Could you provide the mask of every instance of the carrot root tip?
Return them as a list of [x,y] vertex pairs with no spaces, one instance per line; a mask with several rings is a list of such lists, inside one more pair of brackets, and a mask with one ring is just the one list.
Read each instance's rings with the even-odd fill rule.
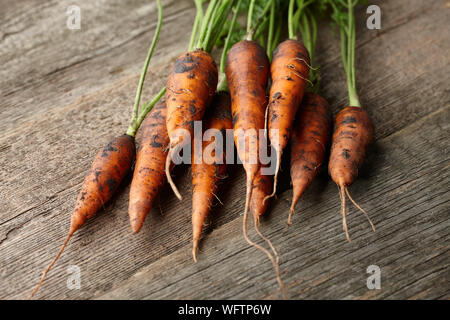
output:
[[365,210],[360,207],[357,203],[351,196],[347,188],[345,188],[345,191],[347,195],[351,201],[355,206],[358,209],[365,215],[371,227],[373,232],[375,232],[375,227],[369,216]]
[[[281,290],[282,295],[285,300],[286,298],[286,290],[281,278],[279,270],[278,261],[278,256],[276,261],[274,256],[266,249],[260,245],[254,242],[248,237],[247,230],[247,221],[248,213],[249,201],[252,195],[252,186],[254,177],[247,177],[247,184],[246,203],[244,212],[243,223],[243,232],[244,238],[249,245],[265,253],[271,262],[275,272],[277,281]],[[255,218],[255,227],[258,233],[257,224],[258,220]],[[260,236],[262,234],[259,232]]]
[[263,204],[265,204],[266,201],[272,197],[275,196],[277,188],[277,180],[280,167],[281,157],[281,152],[279,151],[277,151],[277,161],[276,165],[274,178],[273,189],[272,193],[264,198],[263,200]]
[[180,201],[183,199],[171,176],[170,171],[170,164],[172,160],[172,151],[168,151],[170,152],[167,154],[165,169],[166,176],[169,183],[172,189],[176,196]]
[[342,221],[343,231],[344,231],[346,235],[346,240],[347,238],[348,242],[351,242],[351,239],[348,230],[346,215],[346,209],[345,192],[346,188],[344,184],[340,184],[339,187],[339,193],[341,201],[341,209]]
[[33,290],[28,299],[29,301],[36,294],[42,285],[45,279],[47,274],[58,259],[64,250],[67,244],[75,231],[73,227],[71,227],[69,232],[64,242],[56,256],[46,269],[44,271],[39,282]]
[[286,223],[288,229],[290,227],[292,223],[292,219],[294,211],[295,206],[293,203],[292,206],[291,206],[287,222]]
[[197,257],[198,249],[198,240],[195,240],[194,239],[192,252],[193,258],[194,263],[197,263],[198,261]]

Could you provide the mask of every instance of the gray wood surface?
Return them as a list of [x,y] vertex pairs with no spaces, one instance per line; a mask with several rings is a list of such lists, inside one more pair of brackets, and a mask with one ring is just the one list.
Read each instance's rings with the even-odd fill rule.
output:
[[[283,171],[278,198],[273,201],[261,227],[280,252],[282,278],[287,284],[289,298],[338,299],[424,299],[449,298],[449,220],[450,42],[450,6],[447,1],[389,0],[375,2],[382,8],[382,29],[377,31],[365,29],[365,7],[357,10],[357,80],[362,102],[375,123],[376,139],[359,178],[349,191],[370,214],[377,228],[373,234],[364,217],[350,206],[349,227],[353,242],[347,243],[341,229],[338,190],[324,171],[316,180],[298,205],[291,229],[284,229],[291,195],[287,167]],[[0,224],[0,299],[19,299],[27,297],[44,269],[58,250],[68,230],[69,216],[84,177],[97,150],[112,137],[126,130],[142,63],[155,28],[156,10],[153,1],[78,1],[82,15],[81,30],[66,29],[66,10],[72,1],[0,0]],[[131,235],[127,213],[128,182],[124,184],[117,196],[75,235],[38,294],[38,299],[182,299],[280,298],[270,262],[260,252],[247,246],[241,232],[244,197],[244,171],[234,165],[220,195],[223,205],[215,205],[201,245],[198,264],[193,264],[191,257],[190,192],[189,167],[177,167],[175,179],[185,199],[180,203],[167,188],[161,192],[160,204],[152,209],[139,235]],[[163,86],[173,59],[186,49],[194,14],[192,1],[164,1],[165,22],[144,90],[144,100],[149,98]],[[335,115],[346,102],[346,87],[336,31],[321,22],[317,53],[322,75],[322,93],[332,106]],[[366,267],[377,264],[381,269],[381,290],[368,290]],[[81,268],[81,290],[67,289],[67,268],[72,265]]]

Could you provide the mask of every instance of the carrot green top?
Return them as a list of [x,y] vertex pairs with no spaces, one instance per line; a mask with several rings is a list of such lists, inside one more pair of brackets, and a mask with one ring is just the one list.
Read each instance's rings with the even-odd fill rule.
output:
[[155,48],[157,41],[158,41],[163,19],[163,9],[160,0],[156,0],[157,5],[158,9],[158,20],[156,30],[148,52],[140,78],[136,94],[132,117],[131,122],[128,128],[126,133],[131,136],[134,137],[140,125],[148,113],[153,107],[165,92],[165,88],[162,89],[157,95],[155,99],[143,107],[139,113],[140,102],[142,90],[149,64]]
[[354,8],[360,0],[321,0],[332,7],[332,18],[339,27],[340,29],[341,43],[341,53],[344,67],[347,78],[347,82],[350,106],[361,107],[356,89],[355,68],[355,27]]

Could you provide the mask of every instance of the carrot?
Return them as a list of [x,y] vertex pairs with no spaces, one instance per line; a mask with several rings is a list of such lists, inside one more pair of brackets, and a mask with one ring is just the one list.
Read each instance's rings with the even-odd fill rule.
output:
[[[218,1],[214,0],[210,1],[204,15],[201,0],[195,0],[197,11],[195,19],[188,52],[183,54],[177,58],[167,81],[167,92],[166,96],[167,106],[167,115],[166,124],[170,142],[168,155],[166,161],[166,175],[170,185],[176,196],[182,201],[182,197],[170,175],[169,168],[175,153],[192,142],[194,122],[201,120],[215,93],[218,81],[218,70],[215,62],[209,53],[220,35],[227,16],[232,9],[233,1],[229,0]],[[186,136],[180,137],[179,128],[190,135],[190,141]],[[196,37],[197,38],[196,47],[198,49],[193,50]],[[201,27],[197,35],[197,27]]]
[[[268,59],[263,48],[254,41],[243,40],[234,45],[228,53],[226,67],[226,75],[231,97],[234,135],[235,142],[238,154],[243,164],[247,176],[247,180],[246,184],[247,188],[244,218],[247,213],[252,192],[252,184],[260,166],[258,159],[259,144],[258,143],[260,129],[264,129],[264,112],[267,100],[265,91],[268,79]],[[247,134],[244,139],[237,134]]]
[[165,168],[165,162],[168,148],[169,140],[166,127],[166,115],[167,111],[165,102],[159,102],[146,118],[142,124],[142,138],[138,149],[132,182],[130,187],[129,214],[131,228],[134,234],[139,232],[150,209],[160,189],[166,181]]
[[[192,253],[194,261],[197,262],[197,251],[202,229],[209,212],[215,196],[218,199],[216,195],[220,181],[226,177],[226,172],[225,153],[221,150],[221,154],[217,154],[213,151],[211,155],[214,159],[208,159],[208,162],[203,160],[198,165],[194,160],[194,154],[192,154],[192,183],[193,187],[192,208],[193,247]],[[221,131],[224,138],[225,136],[225,131],[232,128],[232,124],[230,110],[230,95],[226,92],[217,92],[214,97],[211,105],[205,115],[203,122],[203,130],[214,129]],[[203,141],[202,147],[203,151],[214,147],[216,143],[215,141]],[[203,152],[203,158],[209,156]]]
[[[226,67],[226,75],[231,97],[234,135],[235,142],[238,154],[243,164],[247,177],[247,192],[245,208],[245,212],[248,212],[249,201],[251,197],[252,185],[254,179],[260,166],[258,159],[259,144],[258,143],[260,130],[264,129],[264,112],[267,100],[265,90],[267,85],[269,64],[268,59],[263,48],[257,43],[253,41],[244,40],[235,44],[228,53]],[[238,133],[250,133],[243,139],[239,139]]]
[[100,208],[110,199],[133,164],[135,157],[135,149],[134,138],[128,135],[122,135],[112,140],[98,152],[93,162],[90,170],[84,181],[77,199],[75,207],[71,215],[70,229],[65,241],[57,255],[44,272],[39,283],[34,289],[30,297],[34,296],[42,284],[47,274],[62,253],[68,242],[76,230],[77,230],[89,219],[93,217]]
[[113,195],[120,184],[132,166],[136,157],[135,140],[134,136],[136,132],[147,114],[165,92],[165,87],[156,95],[154,99],[145,105],[139,114],[140,97],[148,66],[158,40],[163,19],[163,9],[160,0],[156,0],[158,11],[158,19],[156,31],[150,46],[141,75],[136,95],[134,107],[131,121],[126,133],[113,139],[104,147],[98,152],[84,181],[77,199],[75,207],[72,212],[70,226],[68,234],[62,246],[54,259],[45,270],[39,282],[32,292],[29,298],[32,298],[37,292],[41,286],[47,274],[59,258],[75,231],[79,229],[85,222],[96,214]]
[[341,28],[341,50],[345,73],[346,73],[349,99],[349,106],[340,111],[337,116],[334,125],[334,130],[329,165],[328,169],[332,179],[338,186],[340,191],[341,205],[341,210],[343,229],[349,242],[351,241],[348,230],[346,218],[346,196],[348,196],[352,203],[365,215],[374,232],[375,228],[366,212],[354,201],[347,188],[355,181],[358,173],[358,169],[362,164],[365,157],[367,147],[372,142],[374,127],[366,111],[362,109],[356,89],[355,64],[355,26],[354,7],[358,1],[348,0],[346,4],[343,2],[329,2],[332,8],[332,17],[337,25]]
[[[167,109],[167,115],[166,122],[167,130],[170,141],[168,154],[165,167],[167,178],[176,196],[181,200],[182,198],[170,175],[169,169],[173,156],[178,150],[192,141],[194,121],[198,121],[202,119],[206,109],[209,105],[217,87],[218,75],[217,67],[212,57],[206,52],[200,49],[183,54],[176,59],[173,69],[168,78],[166,99]],[[183,129],[190,134],[192,140],[184,139],[179,136],[178,129]]]
[[343,220],[343,229],[349,242],[351,241],[348,231],[346,220],[345,200],[346,194],[354,205],[365,214],[374,232],[375,228],[367,214],[351,197],[348,188],[355,180],[358,174],[358,168],[362,165],[368,145],[373,141],[373,125],[365,110],[360,107],[355,107],[349,106],[340,111],[335,120],[335,129],[333,135],[331,152],[329,164],[329,172],[332,179],[338,186],[340,190],[341,204],[341,212]]
[[330,139],[331,127],[331,119],[328,102],[317,94],[311,93],[306,93],[295,121],[290,143],[291,147],[291,169],[290,169],[293,188],[293,198],[289,214],[287,225],[291,225],[293,212],[300,197],[316,176],[321,166],[325,159],[326,151]]
[[269,63],[267,56],[263,48],[256,42],[249,40],[242,40],[234,45],[228,52],[225,72],[231,96],[234,138],[238,154],[243,164],[244,169],[246,172],[246,196],[243,221],[243,232],[245,240],[251,245],[265,253],[271,261],[276,273],[277,280],[285,297],[284,285],[279,275],[278,262],[265,248],[249,239],[247,232],[247,215],[251,198],[252,198],[253,184],[259,170],[260,164],[258,160],[259,144],[259,132],[264,129],[264,123],[265,107],[267,104],[267,99],[265,91],[268,79]]
[[274,52],[270,69],[271,73],[272,83],[270,90],[270,101],[268,106],[267,121],[268,136],[276,156],[276,162],[273,191],[268,197],[274,196],[276,192],[277,180],[283,151],[289,140],[294,119],[305,92],[310,62],[308,52],[302,43],[294,39],[290,39],[281,43]]

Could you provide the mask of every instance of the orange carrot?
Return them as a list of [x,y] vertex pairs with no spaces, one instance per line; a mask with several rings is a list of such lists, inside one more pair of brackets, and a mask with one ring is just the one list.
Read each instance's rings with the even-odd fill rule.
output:
[[372,142],[374,129],[371,121],[365,110],[360,107],[355,107],[349,106],[340,111],[337,116],[335,122],[335,129],[333,134],[332,145],[329,164],[329,172],[333,180],[338,186],[340,190],[341,206],[341,211],[343,222],[343,229],[349,242],[351,241],[348,231],[346,219],[345,197],[348,196],[351,201],[359,210],[365,214],[371,226],[373,231],[375,231],[375,227],[366,213],[352,198],[347,188],[353,183],[358,174],[358,169],[363,162],[368,145]]
[[[247,213],[252,191],[252,184],[260,166],[258,159],[259,145],[259,133],[260,129],[264,129],[264,118],[265,108],[267,103],[266,90],[268,78],[269,62],[264,50],[257,42],[244,40],[235,44],[228,52],[226,66],[226,75],[231,97],[234,135],[235,142],[238,154],[243,164],[247,177],[247,191],[245,209],[245,214]],[[239,133],[243,137],[243,133],[247,133],[244,139],[239,139]]]
[[335,119],[330,158],[328,170],[333,180],[338,186],[340,191],[341,205],[341,210],[343,229],[349,242],[351,241],[348,230],[346,218],[346,196],[348,196],[352,203],[365,215],[374,232],[375,228],[366,212],[354,201],[349,192],[348,188],[355,180],[358,174],[358,169],[362,165],[368,145],[372,142],[374,127],[366,111],[362,108],[357,91],[356,84],[355,52],[356,46],[356,30],[354,8],[359,1],[350,1],[346,2],[328,2],[331,7],[332,11],[331,17],[341,30],[341,52],[344,68],[347,78],[347,82],[349,102],[349,106],[341,110]]
[[[278,262],[267,249],[249,239],[247,232],[247,217],[253,189],[253,184],[260,168],[259,155],[259,142],[260,130],[264,128],[265,108],[267,104],[266,90],[268,78],[269,62],[266,54],[263,48],[256,42],[249,40],[244,40],[235,44],[228,52],[225,71],[228,85],[230,91],[235,145],[240,159],[246,172],[246,197],[243,221],[243,232],[245,240],[251,245],[265,253],[271,261],[275,271],[277,280],[285,297],[285,288],[283,283],[279,274]],[[267,238],[263,237],[267,242]],[[274,252],[277,257],[276,250]]]
[[331,126],[331,119],[328,102],[317,94],[311,93],[306,93],[301,105],[294,124],[291,141],[291,176],[293,188],[293,198],[287,224],[291,226],[293,212],[300,197],[316,176],[321,166],[325,159],[326,149],[330,140]]
[[274,52],[270,70],[271,71],[272,85],[270,89],[270,99],[267,114],[267,121],[268,135],[272,146],[276,154],[277,161],[275,171],[273,193],[266,198],[273,196],[276,192],[277,179],[281,161],[282,153],[289,140],[295,116],[304,95],[308,78],[310,60],[307,50],[300,41],[290,39],[281,43]]
[[[194,152],[192,155],[192,183],[193,187],[192,208],[193,246],[193,259],[197,263],[197,251],[202,229],[206,218],[208,215],[212,204],[217,192],[219,183],[226,175],[225,153],[223,149],[220,154],[216,154],[213,150],[211,155],[213,158],[206,161],[203,160],[210,155],[203,153],[202,163],[196,164],[194,160]],[[214,129],[222,131],[222,136],[224,139],[226,130],[232,128],[232,124],[230,110],[230,95],[226,92],[222,91],[216,93],[211,104],[204,117],[203,122],[203,130]],[[203,141],[202,150],[214,148],[216,142],[214,141]],[[226,145],[224,140],[222,146]]]
[[166,127],[166,115],[167,111],[165,102],[159,102],[153,109],[141,125],[142,129],[142,137],[137,154],[133,177],[130,188],[129,215],[131,228],[134,233],[138,233],[143,224],[145,219],[153,204],[153,202],[162,186],[166,183],[165,164],[168,148],[169,140]]
[[[212,57],[204,50],[199,49],[183,54],[176,59],[173,69],[168,78],[166,99],[167,109],[167,115],[166,122],[167,130],[170,141],[168,155],[167,154],[165,169],[167,178],[176,196],[181,200],[182,198],[170,175],[170,165],[173,157],[178,150],[192,141],[194,122],[202,119],[205,112],[211,101],[216,90],[218,78],[218,72],[217,67]],[[178,129],[183,129],[191,135],[191,141],[179,136]]]
[[77,199],[75,207],[71,215],[71,220],[69,232],[60,250],[54,259],[45,270],[40,281],[31,294],[30,298],[34,296],[42,284],[48,272],[60,256],[74,232],[80,228],[87,220],[95,215],[112,196],[131,167],[135,158],[135,149],[134,138],[128,135],[122,135],[113,139],[103,148],[98,152],[92,164],[91,168],[84,181]]

